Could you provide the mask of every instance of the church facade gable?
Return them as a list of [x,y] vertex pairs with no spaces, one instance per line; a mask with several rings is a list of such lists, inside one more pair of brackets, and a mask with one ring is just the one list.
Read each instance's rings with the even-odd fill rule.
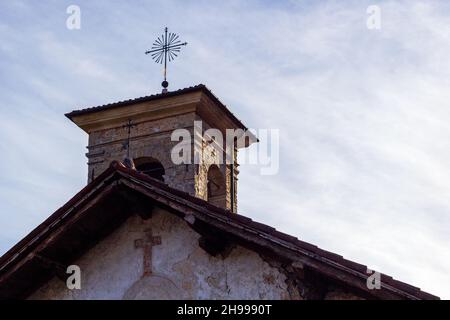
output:
[[[35,299],[254,299],[434,299],[438,298],[414,287],[395,280],[382,274],[380,290],[370,290],[366,284],[366,266],[350,261],[243,216],[229,212],[183,192],[169,187],[162,182],[124,166],[116,162],[33,231],[0,259],[0,299],[17,297]],[[64,273],[68,265],[77,265],[81,271],[81,290],[67,290]]]
[[[73,263],[81,269],[81,289],[68,290],[65,282],[55,277],[32,294],[28,299],[290,299],[287,278],[280,270],[262,259],[257,253],[239,246],[234,247],[225,258],[219,255],[215,257],[204,251],[198,244],[200,235],[188,227],[185,221],[162,209],[155,209],[151,218],[145,220],[136,215],[131,216],[124,224]],[[152,245],[150,250],[150,272],[146,272],[145,249],[135,245],[140,240],[145,239],[149,230],[161,241],[156,245]]]

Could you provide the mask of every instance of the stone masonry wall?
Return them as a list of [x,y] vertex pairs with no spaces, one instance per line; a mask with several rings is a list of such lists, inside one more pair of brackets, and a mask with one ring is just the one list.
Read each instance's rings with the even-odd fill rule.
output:
[[[203,132],[211,127],[206,122],[202,122],[202,130],[199,139],[195,140],[194,131],[194,121],[202,121],[199,117],[193,113],[186,114],[150,121],[138,123],[131,129],[130,140],[130,156],[135,159],[141,157],[152,157],[159,161],[165,169],[165,182],[170,186],[182,190],[200,198],[207,200],[207,176],[210,165],[217,162],[219,152],[224,152],[223,147],[217,148],[203,138]],[[86,155],[88,159],[88,178],[89,182],[106,170],[112,161],[122,161],[126,156],[127,151],[124,146],[127,139],[127,129],[122,127],[115,128],[92,132],[89,137],[88,153]],[[191,134],[191,147],[193,151],[195,144],[201,151],[201,164],[175,165],[171,159],[171,150],[180,142],[171,140],[171,134],[176,129],[187,129]],[[222,163],[219,167],[224,177],[227,191],[226,198],[226,208],[231,209],[231,197],[230,193],[231,173],[230,166]],[[235,186],[234,190],[235,208],[237,207],[237,166],[235,166]],[[194,153],[190,159],[194,159]]]
[[[171,150],[178,142],[171,142],[171,135],[174,130],[183,128],[192,131],[194,119],[194,113],[178,116],[140,123],[138,123],[131,129],[130,148],[130,156],[133,158],[144,157],[152,157],[161,162],[165,170],[165,182],[171,186],[177,188],[195,195],[194,188],[194,165],[174,165],[171,159]],[[89,137],[88,153],[86,155],[88,158],[89,182],[90,181],[107,169],[112,161],[122,161],[126,156],[127,151],[124,145],[127,138],[127,129],[121,127],[92,132]]]

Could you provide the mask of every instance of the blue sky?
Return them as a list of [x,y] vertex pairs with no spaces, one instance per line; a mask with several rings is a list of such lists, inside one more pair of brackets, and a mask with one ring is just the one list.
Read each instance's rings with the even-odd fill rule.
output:
[[[143,53],[166,25],[189,43],[169,69],[170,90],[204,82],[250,128],[280,129],[280,173],[274,176],[261,176],[255,166],[242,166],[239,182],[239,212],[370,267],[445,298],[450,298],[450,169],[450,79],[450,3],[445,1],[278,1],[170,1],[40,1],[1,1],[0,6],[0,146],[3,162],[0,170],[0,254],[4,252],[84,186],[87,178],[85,151],[87,136],[62,115],[66,112],[82,107],[101,104],[160,92],[162,69]],[[381,7],[381,30],[368,30],[366,8],[373,3]],[[81,30],[68,30],[66,9],[71,3],[81,7]]]

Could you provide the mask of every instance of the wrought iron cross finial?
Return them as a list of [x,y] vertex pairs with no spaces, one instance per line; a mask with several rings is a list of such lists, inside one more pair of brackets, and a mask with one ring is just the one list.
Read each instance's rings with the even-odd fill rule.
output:
[[177,57],[181,49],[181,46],[187,45],[187,41],[182,43],[179,39],[179,36],[172,32],[168,32],[167,26],[163,35],[157,38],[153,44],[150,50],[146,51],[145,54],[151,54],[152,59],[154,59],[156,63],[164,64],[164,81],[162,82],[163,92],[167,92],[168,83],[167,80],[167,62],[173,61],[175,57]]

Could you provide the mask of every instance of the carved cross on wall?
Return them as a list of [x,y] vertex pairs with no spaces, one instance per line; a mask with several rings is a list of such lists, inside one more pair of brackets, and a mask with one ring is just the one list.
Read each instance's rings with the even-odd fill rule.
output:
[[143,239],[139,239],[135,240],[135,248],[143,248],[144,252],[144,272],[143,277],[147,276],[152,274],[152,247],[156,245],[160,245],[161,243],[161,237],[159,236],[154,236],[152,235],[152,231],[150,228],[145,230],[145,238]]

